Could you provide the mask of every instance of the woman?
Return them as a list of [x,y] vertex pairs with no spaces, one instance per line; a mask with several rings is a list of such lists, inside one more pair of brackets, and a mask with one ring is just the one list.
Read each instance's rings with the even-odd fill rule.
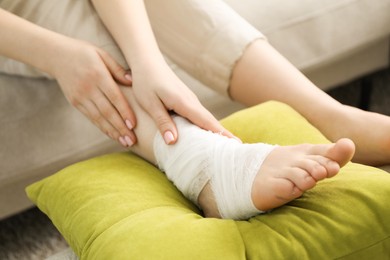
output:
[[[65,13],[79,18],[98,17],[97,21],[87,24],[89,28],[103,34],[109,39],[112,34],[114,45],[109,54],[93,44],[96,37],[79,33],[77,26],[66,32],[70,24],[61,20],[59,3],[54,4],[49,1],[41,1],[19,4],[2,0],[0,6],[12,11],[20,8],[19,15],[29,19],[27,10],[41,11],[40,15],[56,16],[58,26],[53,29],[51,24],[39,19],[30,19],[42,26],[25,21],[6,11],[0,12],[0,25],[3,33],[0,42],[0,54],[15,59],[39,69],[57,80],[68,100],[109,136],[148,160],[158,165],[185,195],[201,206],[207,216],[221,216],[227,218],[245,218],[281,205],[301,195],[304,191],[313,187],[317,181],[334,176],[342,166],[350,160],[354,154],[356,145],[355,161],[374,165],[388,163],[390,159],[388,130],[390,125],[388,117],[359,110],[342,105],[317,88],[266,42],[263,36],[221,1],[189,1],[173,0],[168,2],[158,1],[146,1],[149,16],[154,22],[159,41],[158,46],[151,28],[143,1],[116,0],[112,1],[94,0],[90,3],[86,1],[61,1],[75,12]],[[298,111],[335,143],[328,145],[303,145],[288,147],[276,147],[263,144],[246,145],[216,134],[211,134],[203,129],[233,137],[199,102],[192,92],[179,80],[166,63],[159,47],[176,63],[207,85],[228,95],[233,99],[248,105],[253,105],[269,100],[278,100],[288,104]],[[210,152],[198,154],[191,161],[185,160],[192,154],[193,141]],[[229,173],[230,177],[226,178],[224,173],[236,167],[243,169],[244,158],[256,158],[244,163],[256,165],[250,170],[240,170]],[[226,180],[238,183],[240,187],[236,196],[229,196],[230,187]],[[367,127],[373,124],[380,126],[381,132],[371,133]],[[218,157],[217,149],[222,149],[228,153],[222,157]],[[132,88],[120,88],[117,83],[124,85],[132,84]],[[171,117],[169,111],[173,111],[181,117]],[[131,67],[131,76],[122,66]],[[188,163],[198,162],[189,171]],[[187,173],[184,177],[179,174],[184,167]],[[99,19],[103,22],[108,31],[101,27]],[[191,21],[191,28],[184,26]],[[162,135],[155,135],[157,128]],[[186,118],[198,127],[181,118]]]

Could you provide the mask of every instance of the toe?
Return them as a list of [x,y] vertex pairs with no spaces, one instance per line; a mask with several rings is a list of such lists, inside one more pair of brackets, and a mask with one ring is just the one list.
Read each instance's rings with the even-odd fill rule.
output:
[[304,191],[308,190],[312,188],[316,185],[316,181],[307,171],[300,168],[292,168],[286,178],[293,183],[293,185],[297,187],[299,190]]
[[327,152],[326,157],[330,158],[338,163],[340,167],[342,167],[351,160],[355,152],[355,145],[352,140],[345,138],[338,140],[331,149]]
[[328,172],[326,168],[320,164],[316,164],[313,169],[309,172],[308,172],[312,177],[314,179],[317,181],[323,180],[324,179],[328,177]]
[[305,171],[313,178],[317,181],[319,181],[328,177],[328,172],[326,166],[329,162],[332,162],[330,160],[324,157],[320,156],[308,156],[308,157],[301,160],[299,162],[296,167],[298,167]]
[[329,160],[324,166],[326,168],[327,172],[327,178],[329,178],[333,177],[340,171],[340,167],[338,163],[334,161]]
[[354,154],[355,150],[355,146],[353,142],[349,139],[345,138],[343,138],[332,144],[317,145],[313,145],[308,151],[308,155],[318,155],[323,156],[338,163],[339,166],[342,167],[351,160]]

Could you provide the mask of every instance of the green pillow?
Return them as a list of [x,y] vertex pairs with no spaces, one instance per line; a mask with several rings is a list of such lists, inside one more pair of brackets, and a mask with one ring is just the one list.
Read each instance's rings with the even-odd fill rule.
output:
[[[76,253],[83,259],[287,259],[388,259],[390,250],[390,208],[388,202],[390,191],[390,175],[376,168],[350,163],[336,177],[323,181],[298,199],[269,213],[257,216],[245,221],[222,220],[203,217],[200,211],[179,192],[157,168],[131,153],[117,153],[99,157],[75,164],[27,188],[28,195],[53,222]],[[321,143],[328,142],[319,132],[297,113],[287,106],[276,102],[269,102],[231,115],[221,122],[245,142],[265,142],[283,145],[301,143]]]

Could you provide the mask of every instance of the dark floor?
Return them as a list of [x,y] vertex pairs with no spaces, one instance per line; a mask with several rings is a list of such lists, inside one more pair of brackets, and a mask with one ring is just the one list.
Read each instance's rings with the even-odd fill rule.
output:
[[390,68],[374,73],[350,83],[344,85],[334,89],[328,92],[334,98],[344,104],[362,108],[363,109],[384,114],[386,115],[390,115]]
[[33,208],[22,213],[1,221],[0,222],[0,259],[3,260],[25,260],[40,260],[52,255],[63,250],[68,247],[65,241],[51,222],[46,216],[36,208]]

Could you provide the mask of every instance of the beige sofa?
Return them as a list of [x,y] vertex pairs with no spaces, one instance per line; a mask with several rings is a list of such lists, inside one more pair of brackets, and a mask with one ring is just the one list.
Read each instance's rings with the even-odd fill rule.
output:
[[[304,0],[291,1],[271,0],[225,0],[229,4],[263,32],[272,44],[321,88],[328,89],[388,66],[389,62],[390,16],[390,0],[332,0],[326,1]],[[44,79],[30,79],[0,74],[0,219],[24,210],[32,205],[25,196],[24,189],[26,185],[51,174],[72,163],[100,154],[122,150],[118,145],[104,136],[77,111],[68,104],[55,82]],[[243,107],[207,89],[172,64],[177,73],[192,87],[205,105],[219,118],[223,117]]]

